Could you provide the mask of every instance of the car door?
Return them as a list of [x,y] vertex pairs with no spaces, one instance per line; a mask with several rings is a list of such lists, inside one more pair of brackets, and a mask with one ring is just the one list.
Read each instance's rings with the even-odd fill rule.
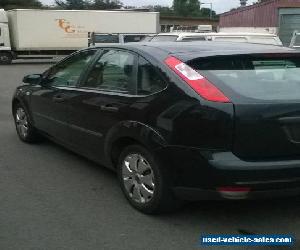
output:
[[31,108],[34,121],[36,127],[51,136],[62,142],[68,142],[69,138],[69,127],[68,123],[69,115],[69,100],[74,95],[74,91],[82,73],[86,68],[95,55],[96,50],[88,50],[79,52],[71,56],[65,60],[51,68],[46,72],[45,72],[40,86],[37,85],[31,96]]
[[114,49],[105,49],[99,58],[95,61],[93,65],[77,90],[77,95],[71,98],[70,118],[72,143],[81,149],[82,153],[95,160],[100,161],[104,160],[104,139],[108,130],[127,117],[130,109],[130,105],[135,102],[136,97],[137,56],[132,52],[126,50]]

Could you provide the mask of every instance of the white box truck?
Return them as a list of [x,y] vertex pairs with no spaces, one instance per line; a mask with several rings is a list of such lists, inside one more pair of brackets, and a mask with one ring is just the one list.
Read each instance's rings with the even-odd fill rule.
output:
[[13,59],[40,58],[47,58],[59,55],[65,55],[82,48],[87,47],[88,43],[88,32],[113,33],[137,33],[150,34],[159,32],[159,13],[155,12],[127,11],[106,11],[84,10],[45,10],[23,9],[18,9],[7,11],[0,9],[0,64],[9,64]]

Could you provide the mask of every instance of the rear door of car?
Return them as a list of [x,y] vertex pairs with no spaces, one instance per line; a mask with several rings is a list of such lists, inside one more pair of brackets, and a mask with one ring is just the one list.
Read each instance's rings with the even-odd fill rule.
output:
[[234,105],[235,115],[235,121],[233,139],[233,152],[238,156],[245,159],[256,160],[260,160],[274,158],[280,159],[300,156],[300,57],[298,53],[291,54],[264,54],[233,56],[218,56],[210,58],[197,59],[188,63],[194,68],[221,89],[230,99]]
[[105,164],[104,148],[109,136],[114,134],[113,131],[118,131],[121,123],[127,121],[134,121],[147,122],[146,119],[151,119],[153,113],[148,107],[149,99],[155,99],[154,93],[157,93],[166,88],[166,83],[156,72],[156,68],[149,62],[133,51],[115,48],[103,49],[99,57],[89,69],[86,74],[77,90],[77,95],[71,98],[71,118],[70,122],[72,143],[90,158]]
[[96,160],[103,160],[103,147],[105,135],[110,128],[126,117],[129,112],[130,105],[135,101],[136,85],[137,57],[135,53],[125,50],[113,48],[111,49],[105,49],[101,50],[101,54],[87,72],[84,79],[71,100],[70,110],[71,142],[85,155]]

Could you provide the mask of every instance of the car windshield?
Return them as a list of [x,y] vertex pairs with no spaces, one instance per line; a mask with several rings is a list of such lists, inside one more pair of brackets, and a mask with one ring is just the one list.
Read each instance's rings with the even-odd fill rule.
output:
[[234,92],[245,97],[268,101],[272,100],[276,101],[285,100],[296,100],[300,101],[300,58],[299,54],[289,54],[281,56],[272,55],[266,56],[241,56],[217,57],[193,60],[188,64],[191,66],[208,79],[223,89],[229,89]]
[[155,42],[173,42],[177,40],[178,36],[176,35],[158,35],[156,36],[150,41]]

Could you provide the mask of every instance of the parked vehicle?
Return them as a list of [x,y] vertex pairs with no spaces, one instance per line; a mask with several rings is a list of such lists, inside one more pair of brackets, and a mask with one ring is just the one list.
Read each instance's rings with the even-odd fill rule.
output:
[[212,33],[202,33],[180,32],[172,32],[168,33],[161,33],[155,36],[151,37],[152,38],[147,37],[147,41],[156,42],[169,42],[173,41],[173,42],[202,41],[213,41],[236,42],[249,43],[260,44],[264,44],[282,46],[282,42],[280,41],[279,37],[273,34],[263,33],[228,33],[222,32],[216,33],[210,32]]
[[82,10],[37,10],[21,9],[6,11],[0,9],[0,64],[9,64],[14,59],[51,58],[58,55],[67,55],[79,49],[87,47],[88,32],[117,33],[159,33],[159,13],[155,12],[123,11],[104,11]]
[[12,109],[18,135],[22,141],[30,143],[36,142],[45,136],[88,158],[116,171],[124,194],[132,206],[145,213],[155,213],[172,210],[178,206],[180,200],[219,199],[241,199],[291,195],[300,195],[300,53],[288,48],[274,46],[213,42],[200,42],[196,43],[136,43],[121,45],[104,46],[82,50],[70,56],[40,75],[30,75],[25,77],[22,85],[17,88],[12,101]]
[[139,42],[143,40],[146,36],[149,36],[149,34],[135,33],[125,33],[127,34],[121,33],[123,34],[117,33],[113,34],[103,33],[90,32],[88,35],[88,47],[92,46],[96,46],[106,44],[112,44],[110,43],[120,44],[132,42]]

